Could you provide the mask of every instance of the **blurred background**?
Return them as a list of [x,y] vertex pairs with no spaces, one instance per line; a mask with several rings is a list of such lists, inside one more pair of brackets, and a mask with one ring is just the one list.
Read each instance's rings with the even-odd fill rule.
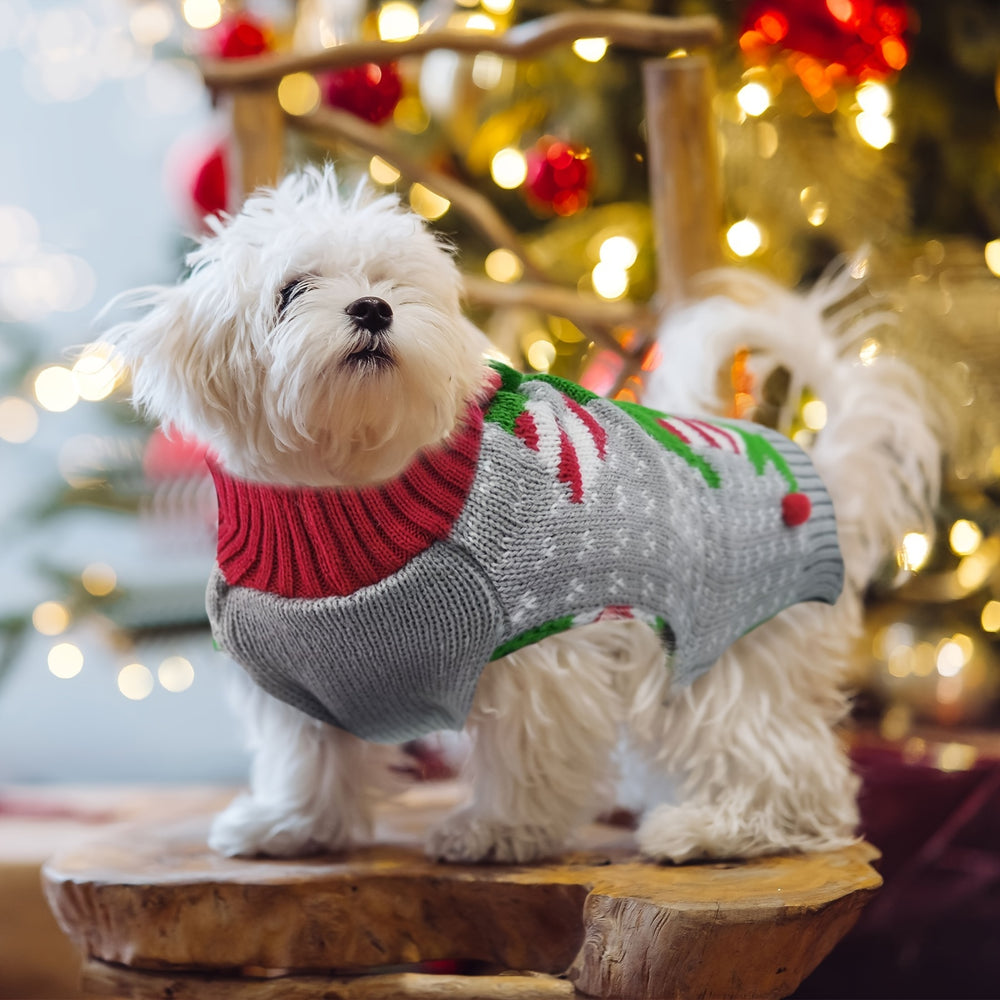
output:
[[[922,370],[950,427],[936,534],[907,534],[869,597],[869,629],[855,656],[856,714],[851,740],[865,784],[866,833],[883,849],[891,881],[839,967],[827,963],[802,996],[994,996],[1000,965],[984,929],[1000,921],[1000,317],[1000,17],[995,0],[719,0],[537,3],[530,0],[293,0],[242,4],[215,0],[0,0],[0,566],[0,783],[240,782],[247,763],[223,696],[228,663],[211,645],[202,597],[213,554],[213,497],[196,444],[164,438],[128,408],[126,375],[99,345],[98,309],[123,289],[176,279],[203,215],[230,207],[238,196],[229,119],[204,88],[196,58],[243,59],[278,49],[312,50],[367,38],[402,39],[448,26],[494,33],[556,10],[627,9],[664,14],[713,14],[721,20],[722,42],[710,50],[718,86],[712,125],[720,152],[725,217],[717,235],[719,262],[760,271],[789,288],[806,288],[841,254],[855,255],[873,299],[890,311],[857,346],[860,364],[890,351]],[[551,281],[611,304],[645,303],[657,291],[639,55],[589,37],[534,61],[444,52],[336,73],[289,73],[277,87],[282,111],[294,118],[333,108],[376,130],[386,155],[332,138],[292,136],[279,152],[286,166],[336,156],[343,175],[393,190],[457,242],[466,273],[514,288],[525,268],[437,190],[400,172],[391,151],[484,195]],[[602,391],[628,397],[651,364],[638,318],[593,329],[524,301],[473,312],[514,364],[584,380]],[[734,355],[730,377],[734,415],[766,419],[782,388]],[[805,394],[793,433],[804,442],[823,429],[824,402]],[[870,993],[850,979],[863,965]]]

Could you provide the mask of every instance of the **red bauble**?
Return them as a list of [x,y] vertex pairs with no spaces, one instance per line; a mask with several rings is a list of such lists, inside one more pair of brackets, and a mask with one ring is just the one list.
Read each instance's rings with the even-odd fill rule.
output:
[[587,206],[592,182],[592,166],[589,149],[545,136],[526,154],[527,168],[525,189],[532,201],[562,216],[571,215]]
[[191,201],[201,216],[218,214],[226,210],[228,203],[228,184],[225,147],[221,145],[213,149],[205,160],[196,168],[191,183]]
[[740,31],[739,44],[749,57],[767,58],[777,49],[803,54],[816,60],[824,67],[834,70],[834,76],[846,76],[855,80],[882,77],[903,68],[908,60],[909,46],[905,36],[910,25],[906,5],[898,0],[755,0],[747,8]]
[[169,437],[159,428],[152,434],[147,444],[143,459],[143,471],[148,479],[155,482],[205,476],[209,474],[205,459],[209,456],[208,448],[193,439],[183,437],[175,433]]
[[347,111],[374,124],[381,123],[392,115],[402,95],[402,81],[395,63],[380,65],[369,63],[324,74],[320,79],[324,99],[330,106]]
[[266,25],[245,13],[238,13],[223,19],[209,37],[208,54],[224,59],[239,59],[258,55],[271,50],[269,34]]

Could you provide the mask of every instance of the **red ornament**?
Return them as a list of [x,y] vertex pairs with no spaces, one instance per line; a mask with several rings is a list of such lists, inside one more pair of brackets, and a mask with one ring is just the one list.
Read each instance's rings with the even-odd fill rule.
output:
[[374,124],[379,124],[392,115],[402,96],[402,82],[396,63],[380,65],[369,63],[325,74],[319,79],[324,99],[330,106],[347,111]]
[[592,166],[589,149],[545,136],[526,154],[527,168],[525,187],[531,200],[561,216],[570,216],[587,206],[592,182]]
[[[814,88],[824,89],[817,70],[827,77],[827,86],[842,77],[858,80],[884,77],[905,67],[909,57],[909,45],[905,36],[911,24],[906,5],[898,0],[754,0],[747,9],[740,31],[739,45],[750,58],[770,60],[777,49],[810,57],[804,66],[792,65],[811,94]],[[812,77],[813,87],[809,85],[807,77]]]
[[200,216],[222,213],[228,206],[228,183],[226,161],[226,149],[222,144],[213,149],[205,160],[196,168],[192,179],[190,197]]
[[239,59],[258,55],[271,50],[270,35],[266,25],[249,15],[241,12],[223,19],[209,37],[208,54],[223,59]]
[[147,444],[143,459],[143,470],[148,479],[153,482],[208,476],[206,460],[209,456],[208,449],[200,443],[190,438],[186,438],[175,433],[169,437],[159,428],[153,432]]

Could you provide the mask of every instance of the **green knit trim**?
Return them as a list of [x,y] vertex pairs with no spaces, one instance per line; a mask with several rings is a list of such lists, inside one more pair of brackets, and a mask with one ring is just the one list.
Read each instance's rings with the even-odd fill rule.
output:
[[523,374],[499,361],[495,360],[490,360],[488,364],[501,378],[501,391],[516,391],[520,385],[525,376]]
[[574,623],[574,615],[568,615],[529,629],[504,643],[495,650],[491,656],[491,661],[507,655],[512,652],[572,627]]
[[768,460],[772,463],[788,485],[790,492],[798,492],[797,480],[781,453],[764,436],[727,423],[718,422],[722,426],[740,435],[746,446],[747,456],[753,465],[758,475],[763,475]]
[[522,381],[539,381],[550,385],[580,405],[585,405],[598,397],[597,394],[573,382],[558,376],[546,374],[525,375]]
[[484,420],[498,425],[509,434],[514,435],[516,421],[525,408],[525,398],[519,393],[502,389],[497,391],[491,404],[484,415]]
[[719,473],[700,455],[678,437],[659,424],[658,419],[669,419],[669,416],[633,403],[617,400],[613,403],[626,413],[656,441],[679,456],[690,466],[702,474],[709,488],[719,488],[721,484]]
[[513,435],[516,421],[525,408],[526,400],[519,390],[522,374],[497,361],[489,361],[490,367],[500,375],[501,385],[484,414],[484,421],[500,426],[507,433]]

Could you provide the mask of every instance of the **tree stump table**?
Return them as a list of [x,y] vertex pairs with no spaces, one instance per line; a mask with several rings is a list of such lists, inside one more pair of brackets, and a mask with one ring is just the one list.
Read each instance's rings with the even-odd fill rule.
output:
[[192,1000],[373,1000],[452,998],[699,998],[783,997],[790,993],[850,928],[881,880],[869,864],[878,853],[864,842],[840,851],[733,862],[662,866],[641,861],[629,830],[595,824],[582,833],[577,847],[550,862],[529,866],[452,866],[427,861],[419,845],[424,831],[455,800],[455,789],[427,784],[382,809],[375,844],[343,855],[294,860],[221,858],[206,846],[210,813],[197,813],[173,822],[119,827],[50,859],[42,872],[48,900],[62,927],[85,954],[84,986],[91,992],[123,997]]

